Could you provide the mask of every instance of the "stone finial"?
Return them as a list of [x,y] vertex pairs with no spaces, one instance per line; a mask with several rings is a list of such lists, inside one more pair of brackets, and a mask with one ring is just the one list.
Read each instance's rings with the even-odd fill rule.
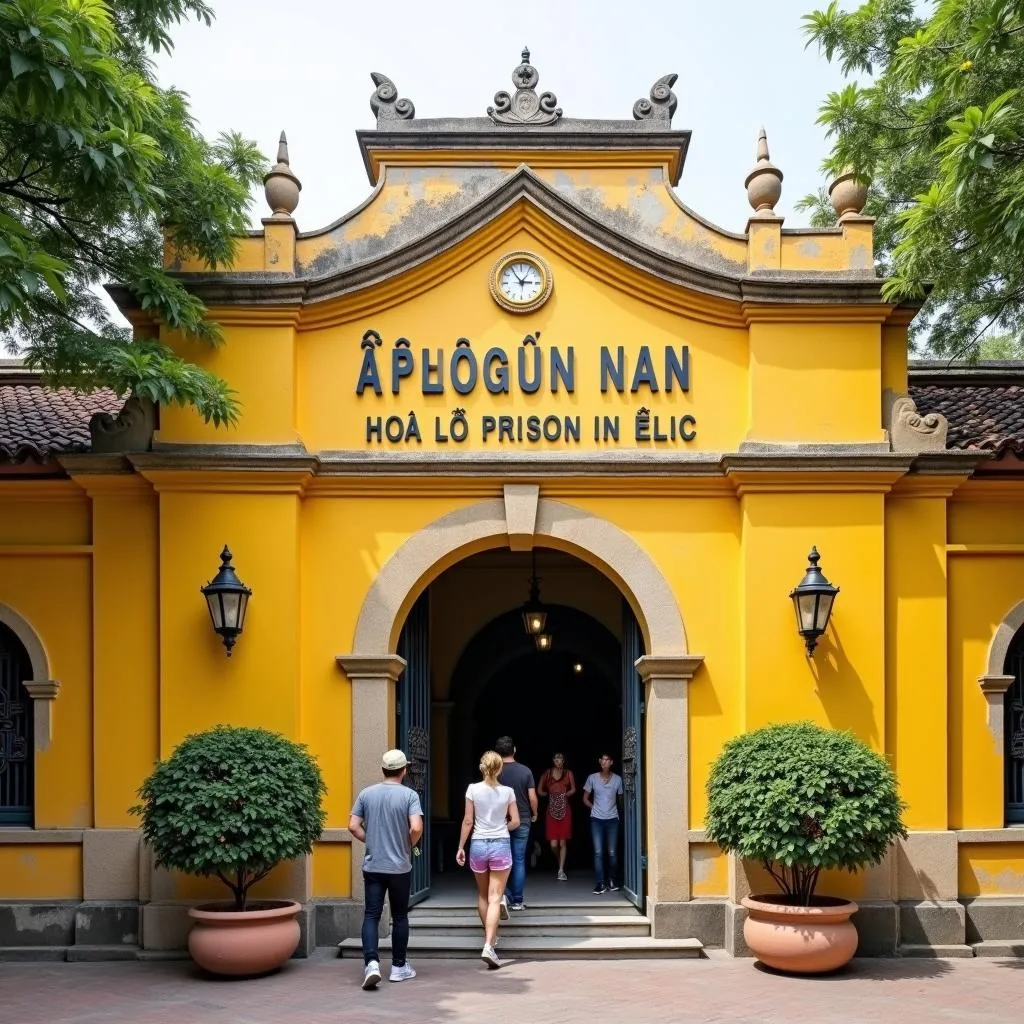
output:
[[678,78],[678,74],[672,73],[659,78],[652,87],[650,91],[650,99],[642,98],[636,101],[633,107],[633,117],[637,120],[645,120],[662,121],[669,125],[677,107],[677,98],[672,88]]
[[756,152],[756,164],[746,177],[744,184],[747,189],[748,201],[755,212],[753,216],[765,218],[775,217],[774,208],[781,196],[781,185],[784,173],[770,162],[766,131],[762,125],[759,134]]
[[382,121],[405,120],[413,119],[415,115],[415,110],[413,102],[405,98],[399,98],[397,88],[388,77],[380,73],[372,72],[371,78],[377,88],[370,98],[370,107],[376,118],[379,126]]
[[892,451],[913,453],[945,451],[947,443],[948,421],[945,416],[937,413],[922,414],[918,411],[914,399],[886,388],[883,394],[883,423],[888,432]]
[[290,219],[298,204],[301,184],[290,168],[286,133],[281,131],[276,162],[264,179],[265,195],[274,217],[278,219]]
[[517,87],[514,96],[503,90],[494,95],[494,107],[487,107],[487,114],[496,124],[523,127],[545,126],[556,122],[562,115],[562,109],[557,106],[557,98],[552,92],[546,92],[538,96],[536,88],[540,75],[530,63],[530,52],[525,46],[521,54],[521,64],[512,71],[513,84]]
[[866,203],[868,191],[867,185],[857,179],[854,170],[847,168],[829,184],[828,191],[833,207],[840,220],[848,216],[855,216],[860,215]]

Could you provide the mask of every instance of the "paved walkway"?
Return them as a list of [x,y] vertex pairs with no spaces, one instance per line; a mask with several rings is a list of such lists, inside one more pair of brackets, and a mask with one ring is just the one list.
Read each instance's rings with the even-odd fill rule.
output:
[[492,973],[477,961],[422,960],[416,966],[420,977],[402,985],[383,982],[378,992],[364,993],[358,987],[361,964],[321,954],[308,961],[292,961],[276,975],[254,980],[228,981],[203,978],[188,961],[145,963],[0,964],[0,1023],[5,1024],[240,1024],[426,1024],[659,1024],[663,1022],[756,1022],[760,1024],[815,1022],[926,1024],[1021,1022],[1024,1018],[1024,960],[857,960],[840,974],[826,978],[788,978],[757,968],[751,960],[518,962]]

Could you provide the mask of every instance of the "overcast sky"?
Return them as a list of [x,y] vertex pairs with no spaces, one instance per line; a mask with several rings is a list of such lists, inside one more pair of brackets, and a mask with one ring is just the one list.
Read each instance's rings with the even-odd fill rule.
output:
[[[363,201],[370,189],[355,142],[354,130],[375,127],[369,104],[372,70],[388,75],[421,117],[484,116],[496,90],[512,91],[511,74],[525,43],[540,77],[538,91],[554,91],[566,117],[630,118],[633,105],[661,75],[676,71],[679,103],[672,126],[692,130],[691,146],[678,192],[685,203],[721,227],[742,232],[750,212],[742,180],[753,165],[758,126],[766,125],[772,160],[785,174],[778,210],[792,227],[805,223],[792,204],[819,183],[819,166],[828,146],[816,122],[818,105],[842,80],[813,47],[805,50],[800,18],[815,6],[814,0],[727,0],[660,4],[603,0],[551,0],[547,2],[448,0],[354,3],[335,0],[211,0],[218,16],[212,28],[190,22],[174,31],[175,51],[159,60],[160,80],[188,92],[198,125],[209,138],[230,127],[257,141],[272,160],[281,128],[288,132],[292,168],[304,185],[296,217],[301,231],[324,226]],[[254,223],[268,212],[262,199],[252,210]]]

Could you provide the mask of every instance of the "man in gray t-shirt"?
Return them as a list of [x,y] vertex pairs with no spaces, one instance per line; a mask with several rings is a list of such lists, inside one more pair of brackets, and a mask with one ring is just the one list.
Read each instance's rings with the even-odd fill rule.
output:
[[382,757],[383,782],[365,788],[358,794],[351,813],[349,829],[354,838],[365,843],[363,870],[365,906],[362,933],[364,964],[363,989],[374,989],[381,980],[379,957],[379,923],[386,895],[393,919],[391,981],[403,981],[416,977],[415,972],[406,960],[409,932],[408,912],[411,886],[412,852],[423,833],[423,814],[417,791],[402,785],[409,762],[401,750],[389,750]]
[[[583,800],[591,813],[591,833],[594,855],[595,894],[602,894],[608,889],[619,890],[621,881],[618,875],[617,848],[619,825],[619,802],[623,796],[622,777],[612,772],[613,758],[607,754],[602,754],[599,758],[600,771],[590,775],[585,782]],[[604,858],[606,851],[608,860],[608,873],[606,877]]]

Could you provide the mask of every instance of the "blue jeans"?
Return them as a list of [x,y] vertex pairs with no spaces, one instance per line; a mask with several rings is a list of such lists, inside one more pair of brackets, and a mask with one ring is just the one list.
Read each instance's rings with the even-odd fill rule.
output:
[[408,917],[411,886],[411,871],[399,874],[390,874],[375,872],[363,872],[365,907],[361,934],[364,965],[380,959],[378,946],[380,920],[383,909],[385,895],[388,896],[392,918],[392,964],[399,967],[405,965],[409,938],[409,921]]
[[[620,881],[618,874],[617,848],[619,827],[619,819],[598,819],[590,818],[592,840],[594,855],[594,867],[595,887]],[[608,872],[606,876],[604,858],[607,852]]]
[[528,821],[510,833],[512,860],[512,866],[506,886],[506,894],[510,904],[523,903],[526,872],[526,858],[531,825]]

